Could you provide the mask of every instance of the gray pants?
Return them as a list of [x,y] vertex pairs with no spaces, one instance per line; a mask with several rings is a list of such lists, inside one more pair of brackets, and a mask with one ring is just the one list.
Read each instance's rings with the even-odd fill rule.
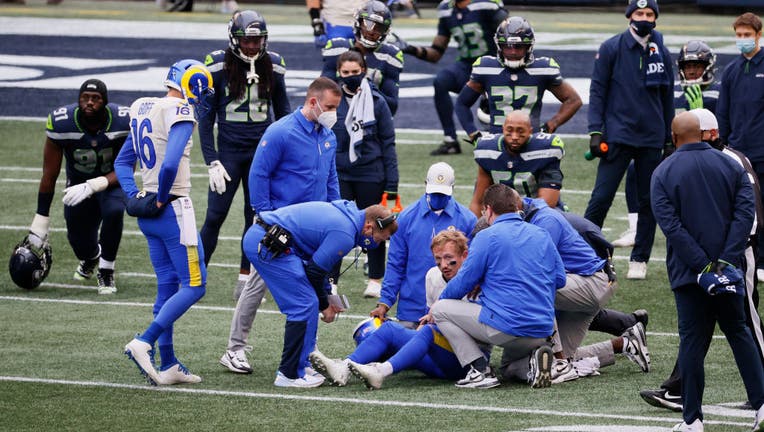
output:
[[242,350],[247,344],[248,336],[258,309],[265,294],[267,287],[264,281],[259,275],[252,265],[250,265],[250,273],[245,285],[237,302],[231,324],[227,350]]
[[533,350],[546,343],[546,338],[520,337],[507,334],[478,321],[482,306],[478,304],[459,300],[438,300],[431,308],[434,319],[440,330],[449,342],[458,360],[463,367],[484,356],[481,346],[499,345],[503,348],[501,371],[505,376],[519,379],[525,381],[527,377],[529,357]]
[[589,276],[585,276],[569,273],[566,279],[566,286],[556,291],[555,302],[556,319],[555,323],[556,331],[553,337],[553,352],[562,352],[566,358],[574,357],[589,328],[592,321],[599,311],[605,306],[612,296],[616,286],[608,282],[608,276],[603,272],[599,271]]

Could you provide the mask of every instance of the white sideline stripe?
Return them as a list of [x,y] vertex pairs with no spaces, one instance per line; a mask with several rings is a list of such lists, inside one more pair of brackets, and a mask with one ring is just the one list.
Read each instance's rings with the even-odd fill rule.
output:
[[[17,301],[47,303],[55,303],[81,305],[93,305],[98,306],[100,305],[153,308],[153,304],[148,303],[134,302],[103,301],[50,298],[23,297],[16,296],[0,296],[0,301]],[[216,306],[194,305],[190,309],[212,311],[233,312],[235,308],[224,306]],[[73,285],[43,282],[40,286],[47,286],[63,288],[68,288],[89,289],[96,290],[98,287],[90,287],[78,285]],[[647,332],[647,335],[655,337],[679,337],[677,333],[655,332]],[[357,319],[362,320],[368,318],[368,315],[355,315],[342,313],[340,318]],[[259,308],[258,313],[279,315],[280,311],[269,309]],[[724,335],[714,335],[713,339],[723,339]]]
[[[0,376],[0,381],[10,382],[31,383],[124,389],[144,391],[149,391],[216,396],[230,396],[263,399],[273,399],[341,403],[394,407],[435,409],[520,414],[528,414],[561,417],[577,417],[603,419],[628,420],[646,422],[667,422],[675,423],[681,420],[675,417],[652,417],[576,412],[563,412],[559,411],[485,406],[476,406],[460,404],[446,404],[363,399],[335,397],[295,395],[206,389],[170,387],[154,387],[98,381],[85,381],[35,378],[16,376]],[[704,419],[704,424],[713,424],[750,427],[749,423],[712,420]]]

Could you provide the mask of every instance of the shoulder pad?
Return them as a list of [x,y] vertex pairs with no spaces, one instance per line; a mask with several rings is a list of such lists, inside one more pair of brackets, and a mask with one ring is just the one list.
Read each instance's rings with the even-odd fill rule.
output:
[[79,104],[70,104],[60,107],[59,107],[49,113],[46,122],[46,131],[65,132],[76,131],[77,130],[75,119],[75,111]]
[[372,55],[379,60],[397,69],[403,69],[403,53],[399,50],[396,54],[389,51],[376,50],[366,55]]
[[112,118],[112,122],[109,129],[111,131],[129,131],[130,127],[129,125],[130,121],[130,108],[126,106],[119,105],[114,103],[108,103],[107,108],[111,113]]
[[329,39],[326,44],[322,50],[322,56],[326,57],[331,56],[336,56],[350,49],[352,45],[352,41],[350,39],[342,38],[337,38]]
[[208,67],[216,63],[223,63],[225,55],[225,50],[217,50],[207,54],[204,60],[204,65]]
[[268,51],[269,56],[270,56],[273,68],[273,72],[283,75],[286,73],[286,63],[284,58],[279,54],[275,52]]
[[449,10],[453,8],[452,1],[450,0],[441,0],[437,7],[438,10]]

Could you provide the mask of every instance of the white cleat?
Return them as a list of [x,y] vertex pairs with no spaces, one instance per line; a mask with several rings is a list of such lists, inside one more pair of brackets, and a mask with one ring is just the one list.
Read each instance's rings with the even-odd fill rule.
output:
[[620,237],[612,242],[613,247],[622,247],[624,248],[629,247],[633,247],[635,243],[636,229],[628,229],[622,233]]
[[135,338],[124,347],[124,352],[127,357],[133,361],[150,384],[155,386],[161,381],[158,373],[154,367],[151,356],[152,346],[146,342],[145,342]]
[[622,336],[625,340],[625,344],[623,348],[623,354],[633,362],[637,364],[641,369],[645,373],[649,372],[651,363],[650,356],[646,341],[646,334],[642,323],[639,322],[628,329]]
[[184,365],[177,363],[166,370],[159,372],[159,384],[162,385],[185,384],[194,384],[202,381],[201,377],[190,373]]
[[698,418],[692,423],[688,425],[684,422],[677,425],[671,430],[677,432],[703,432],[704,428],[703,424]]
[[629,261],[629,267],[627,275],[627,279],[636,280],[642,280],[646,279],[647,267],[647,262]]
[[351,372],[347,363],[339,360],[330,359],[319,351],[314,351],[309,355],[309,359],[314,369],[328,378],[331,384],[339,386],[345,386],[349,379]]
[[373,280],[369,280],[369,281],[363,295],[368,298],[381,298],[381,291],[382,285],[378,282]]
[[245,349],[240,349],[238,350],[226,350],[219,362],[222,365],[232,372],[243,374],[250,374],[253,370],[248,361],[246,356]]
[[555,358],[551,368],[551,374],[552,384],[557,384],[578,379],[579,377],[576,369],[568,359],[559,359]]
[[380,389],[383,383],[385,377],[378,367],[379,363],[361,364],[348,360],[350,371],[357,377],[363,381],[365,385],[369,390]]

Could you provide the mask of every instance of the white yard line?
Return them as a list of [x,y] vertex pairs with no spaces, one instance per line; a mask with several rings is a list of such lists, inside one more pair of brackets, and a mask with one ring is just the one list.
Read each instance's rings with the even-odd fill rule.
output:
[[[245,398],[319,402],[409,408],[475,412],[485,412],[515,414],[524,414],[549,417],[567,417],[646,422],[676,423],[682,420],[678,417],[661,417],[626,415],[585,412],[569,412],[554,410],[545,410],[489,406],[480,406],[461,404],[449,404],[366,399],[335,397],[298,395],[206,389],[200,388],[174,387],[155,387],[98,381],[87,381],[37,378],[18,376],[0,376],[0,381],[86,387],[107,388],[140,391],[149,391],[212,396],[240,397]],[[703,424],[713,424],[746,427],[750,427],[750,422],[739,422],[712,420],[705,418]],[[614,425],[608,430],[619,431],[619,426]],[[752,410],[749,417],[753,418]]]

